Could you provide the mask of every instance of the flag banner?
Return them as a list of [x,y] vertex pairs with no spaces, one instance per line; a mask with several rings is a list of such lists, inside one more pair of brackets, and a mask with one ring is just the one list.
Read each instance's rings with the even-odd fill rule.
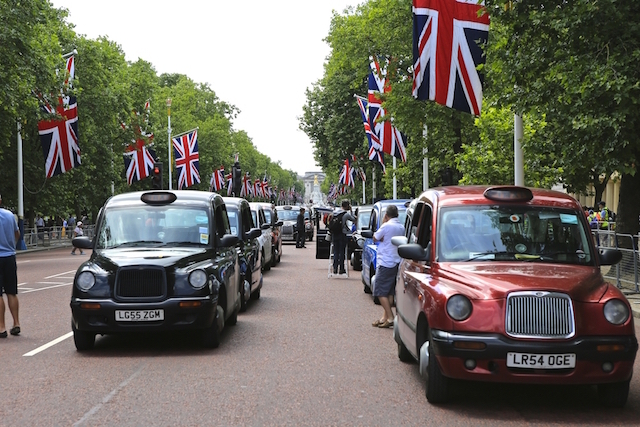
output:
[[258,178],[254,179],[253,190],[254,197],[264,197],[264,194],[262,190],[261,180]]
[[272,193],[269,185],[269,181],[265,175],[260,185],[261,185],[261,189],[263,194],[263,197],[268,198],[270,197]]
[[349,159],[345,159],[344,163],[341,169],[339,176],[339,184],[344,184],[342,185],[354,187],[355,185],[354,173],[355,171],[351,165],[351,161]]
[[250,176],[248,171],[242,179],[242,184],[240,193],[240,197],[244,197],[247,198],[252,196],[252,185]]
[[376,58],[372,58],[371,67],[371,71],[368,81],[368,113],[369,123],[372,130],[378,137],[379,142],[372,140],[372,145],[378,150],[400,159],[404,162],[406,161],[406,147],[405,136],[393,126],[391,121],[386,112],[382,107],[380,94],[390,92],[391,88],[386,77],[386,67],[382,68]]
[[197,130],[193,130],[183,135],[172,139],[174,149],[176,166],[178,173],[178,188],[183,189],[194,185],[200,183],[199,166],[199,158],[197,138]]
[[210,182],[210,187],[209,192],[216,192],[220,191],[224,188],[225,184],[224,171],[224,166],[222,166],[218,169],[213,171],[212,176]]
[[380,162],[383,172],[385,171],[384,158],[382,152],[375,147],[381,148],[381,145],[377,136],[372,130],[369,118],[368,101],[356,95],[356,100],[360,110],[363,123],[368,140],[368,145],[369,149],[368,156],[369,160]]
[[233,194],[233,175],[234,174],[230,173],[225,176],[225,177],[227,185],[227,196],[232,196]]
[[[38,129],[45,162],[46,179],[61,174],[81,164],[80,149],[78,143],[78,124],[77,101],[75,96],[66,96],[61,92],[56,109],[47,103],[43,107],[45,112],[59,116],[48,120],[43,120],[38,123]],[[75,75],[75,61],[73,55],[66,59],[66,69],[67,77],[65,81],[65,86],[70,86]]]
[[413,0],[413,83],[412,92],[414,97],[420,100],[431,100],[451,108],[479,116],[481,112],[483,76],[478,72],[477,67],[486,61],[481,46],[487,43],[489,27],[489,17],[484,8],[484,1],[468,0]]
[[138,139],[135,143],[129,146],[123,155],[127,182],[129,186],[135,181],[139,181],[151,175],[154,165],[154,163],[157,159],[155,151],[146,147],[144,140]]

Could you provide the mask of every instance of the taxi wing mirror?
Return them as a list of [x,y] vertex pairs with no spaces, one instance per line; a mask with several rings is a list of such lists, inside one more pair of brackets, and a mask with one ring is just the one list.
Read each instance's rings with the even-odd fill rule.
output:
[[612,248],[603,248],[599,250],[599,259],[601,265],[614,265],[620,262],[623,256],[622,251]]
[[249,240],[257,238],[262,235],[262,230],[259,228],[252,228],[246,233],[245,233],[247,237],[247,240]]
[[276,227],[280,227],[283,226],[283,222],[284,221],[280,220],[276,222],[275,225]]
[[84,236],[80,237],[77,237],[72,239],[72,245],[80,249],[92,249],[93,247],[93,243],[88,237]]
[[373,231],[372,231],[368,229],[362,229],[361,232],[361,236],[365,238],[373,238]]
[[408,243],[408,239],[404,236],[394,236],[393,238],[392,236],[391,242],[394,246],[398,247],[400,246]]
[[223,247],[231,247],[235,246],[238,242],[239,240],[237,236],[232,234],[225,234],[220,240],[220,246]]
[[420,244],[414,243],[403,244],[398,247],[398,254],[401,258],[408,259],[416,261],[428,261],[430,258],[431,246],[430,242],[427,247],[428,248],[423,248]]
[[271,225],[266,223],[264,224],[260,227],[262,231],[263,230],[267,230],[271,228]]

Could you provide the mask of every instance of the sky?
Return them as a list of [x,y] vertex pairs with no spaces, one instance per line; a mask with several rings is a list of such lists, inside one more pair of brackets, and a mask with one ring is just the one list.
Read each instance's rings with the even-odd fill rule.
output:
[[[274,0],[270,1],[248,0],[184,0],[178,1],[156,0],[51,0],[54,7],[69,9],[68,22],[74,24],[76,33],[94,39],[102,35],[120,45],[127,60],[133,62],[140,58],[151,63],[158,73],[177,73],[186,75],[197,83],[207,83],[220,99],[238,108],[241,112],[234,121],[234,129],[246,131],[258,150],[283,166],[300,174],[321,170],[313,158],[313,146],[306,134],[299,129],[299,118],[306,100],[305,90],[322,77],[324,63],[331,50],[323,40],[328,34],[333,9],[341,14],[349,6],[356,6],[364,0]],[[77,64],[77,73],[81,73],[82,64]]]

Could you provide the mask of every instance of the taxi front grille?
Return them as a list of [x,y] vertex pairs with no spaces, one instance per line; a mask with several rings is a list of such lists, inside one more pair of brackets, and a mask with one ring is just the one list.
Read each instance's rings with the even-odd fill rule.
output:
[[151,300],[151,301],[162,299],[166,296],[166,277],[163,268],[150,266],[148,267],[124,268],[119,270],[116,279],[116,296],[120,299]]
[[293,234],[294,230],[294,229],[293,225],[286,225],[282,227],[282,234]]
[[512,293],[507,297],[506,320],[506,333],[512,337],[524,338],[566,339],[575,336],[575,322],[572,302],[568,295],[559,293],[537,291],[539,292],[518,292]]

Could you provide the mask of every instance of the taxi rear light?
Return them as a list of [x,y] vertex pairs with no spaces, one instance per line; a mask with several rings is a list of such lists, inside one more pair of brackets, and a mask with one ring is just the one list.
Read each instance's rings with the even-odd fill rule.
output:
[[80,308],[84,309],[93,310],[97,310],[101,308],[101,305],[98,303],[81,303],[80,306]]
[[530,189],[524,187],[508,186],[502,186],[500,187],[491,187],[485,190],[484,195],[485,198],[495,201],[508,202],[526,202],[533,199],[533,195]]
[[455,342],[454,343],[454,347],[459,349],[476,350],[482,350],[486,348],[486,344],[482,342],[473,342],[461,341],[457,341]]
[[179,302],[179,307],[184,308],[193,308],[202,306],[200,301],[181,301],[183,302]]
[[609,344],[607,345],[598,345],[597,347],[597,351],[602,352],[614,352],[623,351],[625,347],[621,344]]

